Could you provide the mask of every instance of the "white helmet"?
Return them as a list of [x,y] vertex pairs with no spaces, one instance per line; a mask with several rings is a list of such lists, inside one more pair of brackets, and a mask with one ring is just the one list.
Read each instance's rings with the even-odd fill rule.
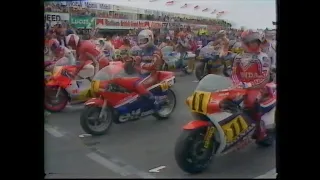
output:
[[152,31],[147,29],[143,30],[138,34],[138,43],[141,48],[143,48],[154,45],[154,36]]
[[78,46],[80,39],[78,35],[74,34],[69,34],[71,35],[66,36],[65,41],[66,39],[66,46],[74,46],[72,45]]

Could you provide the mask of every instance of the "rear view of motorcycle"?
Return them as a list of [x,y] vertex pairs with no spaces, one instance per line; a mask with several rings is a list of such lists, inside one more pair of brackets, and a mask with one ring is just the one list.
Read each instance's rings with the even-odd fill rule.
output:
[[213,47],[208,45],[201,49],[199,54],[198,61],[196,64],[195,74],[197,79],[200,80],[205,76],[208,74],[220,74],[221,69],[223,66],[222,60],[223,59],[219,58],[219,51],[215,50]]
[[162,68],[163,70],[170,71],[178,69],[180,69],[186,74],[192,74],[193,70],[194,70],[195,54],[191,52],[186,52],[184,56],[182,56],[182,59],[180,59],[181,57],[180,53],[176,52],[173,51],[173,47],[171,46],[165,46],[167,47],[163,47],[161,50],[163,57],[164,62],[165,62]]
[[267,132],[267,137],[261,141],[255,141],[254,136],[256,127],[255,122],[243,107],[243,97],[247,95],[247,89],[233,88],[233,83],[229,78],[217,75],[209,74],[202,79],[199,83],[193,94],[187,98],[186,103],[190,110],[194,119],[197,119],[186,124],[175,145],[175,158],[178,165],[183,171],[190,173],[201,173],[207,168],[217,155],[222,155],[230,153],[243,148],[254,142],[259,146],[264,147],[268,147],[273,144],[275,137],[275,124],[274,120],[276,100],[275,85],[273,84],[267,85],[274,88],[274,92],[266,92],[262,109],[263,113],[261,125]]

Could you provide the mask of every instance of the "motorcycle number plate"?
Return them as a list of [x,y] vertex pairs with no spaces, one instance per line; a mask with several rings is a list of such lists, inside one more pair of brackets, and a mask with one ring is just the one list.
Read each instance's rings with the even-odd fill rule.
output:
[[233,119],[233,120],[226,124],[222,126],[222,130],[223,129],[226,136],[227,142],[229,143],[234,141],[243,133],[247,131],[249,126],[247,122],[246,122],[242,116],[237,116],[237,117]]
[[210,92],[196,91],[195,91],[191,97],[191,102],[189,106],[190,107],[192,112],[200,113],[202,114],[206,114],[207,112],[207,106],[210,101],[211,94]]
[[163,91],[164,91],[168,90],[171,85],[167,82],[164,82],[160,84],[160,86],[162,90]]

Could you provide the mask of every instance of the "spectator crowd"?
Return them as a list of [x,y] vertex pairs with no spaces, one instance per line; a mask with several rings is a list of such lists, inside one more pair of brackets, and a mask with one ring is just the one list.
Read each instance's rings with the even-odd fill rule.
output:
[[[120,12],[112,11],[107,11],[97,10],[85,8],[75,7],[69,8],[65,5],[62,3],[54,3],[50,2],[52,3],[45,3],[45,11],[48,12],[52,12],[69,13],[72,15],[88,15],[96,17],[110,18],[123,19],[129,19],[129,13]],[[155,15],[146,15],[138,14],[137,19],[140,20],[150,20],[166,22],[177,22],[194,24],[213,25],[218,25],[222,26],[226,28],[230,28],[231,24],[221,19],[195,19],[176,17],[170,17],[169,15],[161,16],[156,17]]]

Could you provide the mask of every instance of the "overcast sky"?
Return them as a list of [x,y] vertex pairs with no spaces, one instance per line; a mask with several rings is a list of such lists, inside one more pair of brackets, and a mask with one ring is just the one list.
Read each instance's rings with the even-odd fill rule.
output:
[[[215,9],[218,11],[225,11],[226,13],[219,18],[225,19],[230,21],[236,27],[244,26],[247,28],[274,28],[271,21],[276,21],[276,4],[275,0],[176,0],[174,4],[169,6],[164,4],[169,0],[157,0],[153,2],[149,2],[149,0],[89,0],[87,1],[118,5],[122,5],[146,9],[165,11],[193,15],[209,17],[215,17],[216,15],[209,14]],[[193,6],[200,5],[199,10],[194,10]],[[189,6],[186,8],[179,8],[185,4],[186,2]],[[206,8],[209,8],[209,11],[205,12],[201,11]]]

